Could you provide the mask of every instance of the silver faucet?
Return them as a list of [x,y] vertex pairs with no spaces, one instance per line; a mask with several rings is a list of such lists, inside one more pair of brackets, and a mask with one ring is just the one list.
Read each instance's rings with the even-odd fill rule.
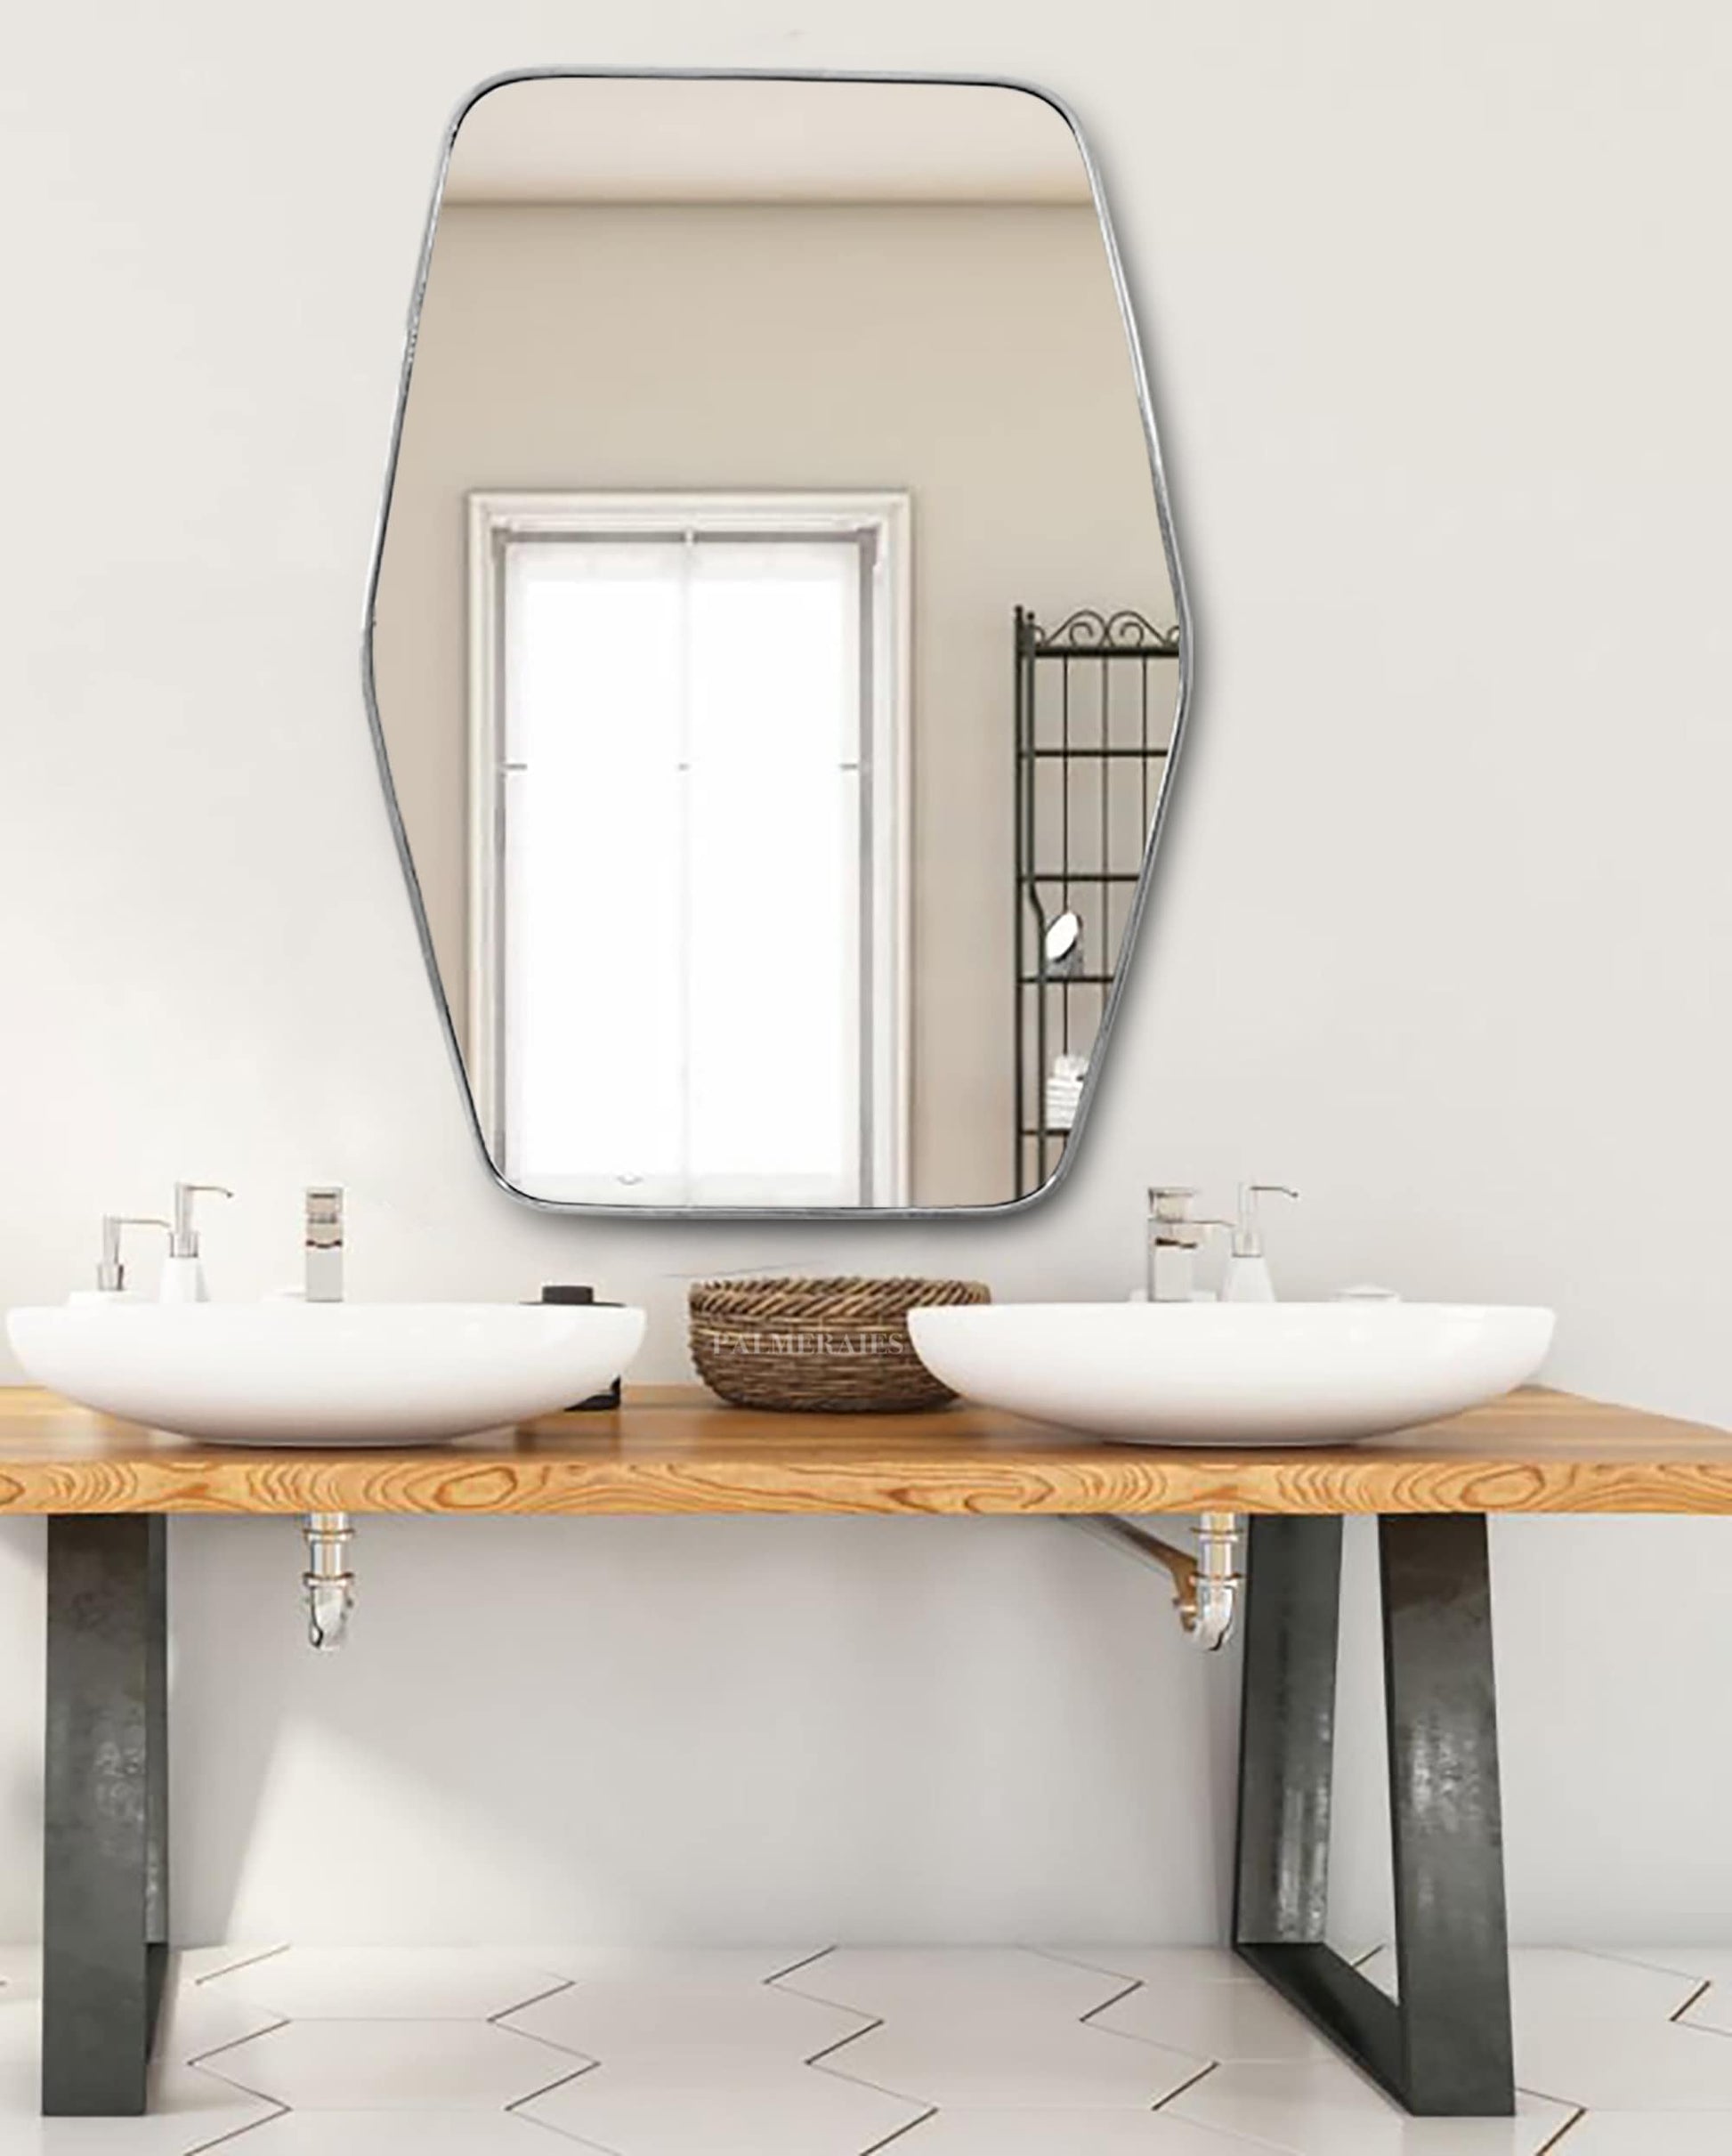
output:
[[1199,1192],[1187,1187],[1151,1187],[1148,1192],[1145,1254],[1145,1279],[1147,1300],[1153,1302],[1187,1302],[1194,1298],[1194,1260],[1206,1230],[1231,1228],[1232,1223],[1216,1218],[1194,1215],[1192,1208]]
[[[354,1600],[355,1581],[347,1559],[354,1528],[349,1514],[316,1511],[304,1517],[303,1530],[307,1550],[307,1564],[303,1581],[310,1642],[315,1649],[328,1653],[346,1644]],[[304,1195],[304,1300],[311,1303],[339,1303],[344,1300],[344,1195],[341,1186],[308,1186]]]
[[340,1187],[309,1187],[305,1193],[304,1236],[304,1299],[310,1302],[341,1302],[344,1298],[344,1192]]

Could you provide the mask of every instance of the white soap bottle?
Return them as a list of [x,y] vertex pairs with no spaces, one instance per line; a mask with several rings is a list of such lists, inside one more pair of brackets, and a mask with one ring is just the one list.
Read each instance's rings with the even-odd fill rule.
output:
[[162,1302],[182,1303],[204,1302],[209,1300],[194,1218],[194,1198],[206,1193],[228,1198],[234,1194],[224,1186],[182,1181],[174,1186],[174,1213],[168,1255],[165,1262],[158,1297]]
[[1274,1303],[1277,1298],[1265,1252],[1258,1208],[1259,1197],[1273,1194],[1297,1199],[1298,1192],[1285,1186],[1248,1183],[1240,1185],[1238,1219],[1220,1285],[1219,1300],[1226,1303]]

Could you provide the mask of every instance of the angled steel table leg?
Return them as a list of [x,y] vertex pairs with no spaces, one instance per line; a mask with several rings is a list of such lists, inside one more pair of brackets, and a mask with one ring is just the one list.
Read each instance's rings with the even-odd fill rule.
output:
[[1234,1941],[1239,1954],[1411,2111],[1420,2115],[1509,2116],[1514,2101],[1486,1530],[1483,1515],[1385,1516],[1380,1523],[1387,1722],[1390,1767],[1398,2001],[1390,1999],[1324,1943],[1341,1539],[1339,1519],[1259,1518],[1251,1522],[1245,1628]]
[[42,2109],[45,2116],[138,2115],[146,2109],[148,2068],[167,1952],[166,1520],[155,1517],[66,1515],[49,1520]]

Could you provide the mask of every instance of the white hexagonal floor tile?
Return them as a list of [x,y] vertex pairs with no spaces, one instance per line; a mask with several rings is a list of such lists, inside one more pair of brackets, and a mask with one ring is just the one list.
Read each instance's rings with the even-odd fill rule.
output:
[[1574,2107],[1524,2095],[1516,2117],[1509,2120],[1411,2118],[1343,2062],[1332,2057],[1297,2062],[1218,2066],[1182,2093],[1162,2113],[1294,2156],[1541,2156],[1575,2115]]
[[784,1976],[796,1976],[807,1966],[829,1958],[830,1949],[808,1944],[801,1947],[712,1948],[538,1946],[527,1957],[554,1975],[571,1981],[657,1982],[676,1986],[768,1982]]
[[[545,1949],[322,1950],[225,1947],[180,1955],[171,1976],[150,2115],[142,2120],[38,2120],[39,1954],[0,1948],[0,2152],[4,2156],[182,2156],[226,2144],[248,2156],[552,2156],[562,2144],[613,2156],[1732,2156],[1732,1950],[1688,1949],[1519,1950],[1511,1959],[1519,2078],[1528,2090],[1516,2120],[1411,2120],[1351,2069],[1236,1959],[1220,1949]],[[1392,1987],[1393,1957],[1379,1954],[1366,1973]]]
[[1121,1990],[1138,1982],[1182,1982],[1202,1983],[1245,1981],[1252,1974],[1231,1949],[1221,1947],[1141,1947],[1104,1948],[1045,1947],[1032,1950],[1040,1957],[1088,1970],[1092,1974],[1117,1979]]
[[282,2112],[267,2123],[253,2129],[222,2156],[559,2156],[571,2148],[546,2128],[514,2113],[379,2111],[352,2112]]
[[625,2059],[641,2061],[704,2051],[795,2066],[872,2027],[871,2018],[754,1980],[701,1972],[682,1975],[585,1978],[503,2019],[500,2024],[611,2064]]
[[202,2070],[295,2111],[489,2111],[503,2109],[582,2071],[594,2063],[483,2021],[308,2021],[292,2022],[203,2058]]
[[805,2066],[777,2067],[708,2054],[693,2058],[646,2060],[597,2069],[522,2107],[522,2116],[614,2156],[859,2156],[892,2140],[924,2115],[924,2107]]
[[204,1984],[291,2019],[487,2020],[555,1990],[563,1979],[532,1962],[480,1948],[374,1949],[291,1947],[205,1976]]
[[857,2079],[936,2109],[1151,2109],[1207,2070],[1209,2060],[1062,2018],[1040,2019],[1022,2011],[1008,2017],[972,2002],[962,2006],[902,2015],[829,2055],[816,2070]]
[[1681,2025],[1732,2035],[1732,1984],[1712,1984],[1695,1999],[1679,2019]]
[[1623,2113],[1607,2111],[1585,2115],[1558,2147],[1558,2156],[1725,2156],[1732,2148],[1732,2114]]
[[1055,2110],[1040,2111],[950,2111],[939,2113],[896,2141],[885,2156],[1273,2156],[1268,2145],[1226,2136],[1160,2112]]
[[1129,1988],[1129,1981],[1036,1951],[1011,1949],[838,1949],[777,1980],[777,1987],[846,2007],[875,2019],[971,2010],[1000,2017],[1026,2014],[1046,2021],[1078,2021]]
[[1272,2062],[1331,2055],[1331,2048],[1303,2016],[1258,1978],[1246,1973],[1235,1979],[1198,1980],[1177,1971],[1143,1981],[1136,1990],[1089,2017],[1088,2026],[1168,2046],[1187,2055],[1215,2063]]
[[1732,2113],[1732,2035],[1657,2019],[1654,2023],[1560,2018],[1526,2021],[1517,2028],[1517,2070],[1523,2085],[1592,2111],[1671,2112],[1712,2111]]
[[232,1973],[247,1965],[285,1952],[287,1942],[272,1940],[250,1946],[223,1945],[179,1949],[174,1955],[180,1982],[202,1983]]
[[1732,1948],[1703,1947],[1637,1948],[1613,1948],[1591,1949],[1596,1957],[1657,1969],[1670,1974],[1692,1977],[1697,1982],[1732,1986]]

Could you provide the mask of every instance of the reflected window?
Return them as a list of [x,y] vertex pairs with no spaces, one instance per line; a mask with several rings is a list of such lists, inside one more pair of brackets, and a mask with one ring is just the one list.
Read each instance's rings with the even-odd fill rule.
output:
[[472,496],[472,713],[471,1032],[495,1154],[511,1182],[562,1199],[680,1205],[897,1204],[906,1202],[904,607],[907,507],[900,497],[840,498]]

